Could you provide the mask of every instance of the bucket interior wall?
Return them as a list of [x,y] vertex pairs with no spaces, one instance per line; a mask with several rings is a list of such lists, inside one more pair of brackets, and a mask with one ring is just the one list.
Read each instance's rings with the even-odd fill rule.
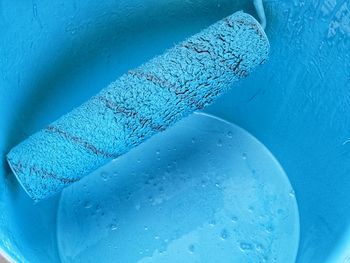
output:
[[[204,0],[188,1],[174,0],[60,1],[15,1],[5,0],[0,2],[0,114],[0,141],[1,159],[0,182],[0,248],[12,257],[33,262],[57,262],[55,225],[58,196],[34,205],[17,183],[5,161],[5,156],[9,149],[31,134],[86,100],[126,71],[139,65],[180,41],[239,9],[255,15],[252,0]],[[350,168],[350,109],[350,2],[345,0],[294,1],[266,0],[267,32],[271,45],[270,60],[205,111],[237,124],[250,132],[268,147],[284,168],[295,190],[300,214],[300,241],[297,262],[323,262],[344,260],[350,248],[349,224],[350,220],[350,205],[348,194],[350,187],[348,172]]]

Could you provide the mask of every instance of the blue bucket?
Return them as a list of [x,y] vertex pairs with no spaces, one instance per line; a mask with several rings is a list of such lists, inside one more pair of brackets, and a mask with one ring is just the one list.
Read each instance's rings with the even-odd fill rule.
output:
[[[181,122],[171,130],[156,136],[138,148],[65,190],[61,195],[36,203],[29,198],[16,180],[5,160],[7,151],[30,135],[89,98],[129,69],[134,68],[196,32],[239,9],[256,16],[252,1],[211,0],[207,1],[158,1],[154,0],[108,1],[33,1],[22,3],[4,0],[0,10],[0,67],[1,71],[0,120],[0,147],[2,154],[0,176],[0,254],[14,262],[58,262],[93,261],[148,262],[228,262],[346,262],[350,261],[349,196],[350,143],[348,109],[350,102],[350,6],[348,1],[264,1],[267,20],[266,32],[271,44],[270,60],[202,113],[197,113]],[[264,184],[268,190],[261,192],[262,186],[254,188],[252,182]],[[227,219],[218,212],[236,211]],[[249,237],[258,232],[255,240]]]

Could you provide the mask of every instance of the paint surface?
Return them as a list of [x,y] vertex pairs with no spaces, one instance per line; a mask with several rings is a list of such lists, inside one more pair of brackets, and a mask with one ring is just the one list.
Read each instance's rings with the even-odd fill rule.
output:
[[57,234],[59,250],[62,262],[94,262],[98,257],[100,262],[111,262],[117,259],[122,262],[156,263],[169,262],[227,263],[232,262],[294,262],[297,252],[299,237],[299,218],[294,191],[282,169],[274,158],[261,143],[245,131],[232,124],[204,114],[194,114],[163,133],[158,135],[63,191],[57,217]]

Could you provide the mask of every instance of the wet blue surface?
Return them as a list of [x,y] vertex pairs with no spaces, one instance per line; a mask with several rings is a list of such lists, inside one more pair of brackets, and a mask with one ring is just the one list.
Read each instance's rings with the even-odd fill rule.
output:
[[60,255],[62,262],[94,262],[98,257],[100,262],[112,262],[116,260],[123,262],[196,262],[200,263],[259,262],[294,262],[297,252],[299,240],[299,218],[295,194],[283,170],[267,149],[252,136],[238,127],[222,120],[203,114],[194,114],[170,128],[162,134],[158,134],[148,141],[90,175],[63,191],[57,217],[57,236]]
[[[332,258],[336,262],[346,258],[350,212],[350,203],[348,199],[350,159],[349,109],[350,101],[350,57],[349,50],[350,26],[350,3],[344,0],[294,1],[266,0],[267,31],[271,44],[271,59],[257,72],[211,107],[208,111],[244,127],[266,145],[277,158],[285,170],[296,193],[299,207],[301,234],[298,262],[326,262]],[[231,13],[240,9],[254,14],[252,1],[177,1],[134,0],[130,1],[31,1],[15,2],[6,0],[0,3],[0,86],[0,144],[3,158],[9,149],[31,134],[83,102],[121,74],[161,53],[167,48]],[[57,200],[51,200],[34,206],[15,180],[2,158],[2,168],[0,172],[0,238],[4,249],[18,253],[17,246],[24,256],[34,262],[56,258],[54,224]]]

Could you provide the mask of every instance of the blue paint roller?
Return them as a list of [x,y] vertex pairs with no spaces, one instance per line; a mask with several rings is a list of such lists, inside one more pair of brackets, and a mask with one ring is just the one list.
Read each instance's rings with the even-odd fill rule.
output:
[[199,109],[203,108],[212,102],[231,87],[232,83],[248,75],[257,65],[261,64],[267,59],[269,48],[268,40],[259,23],[251,16],[242,12],[237,12],[177,45],[163,54],[134,70],[129,71],[89,100],[13,148],[7,155],[8,162],[17,178],[30,197],[36,200],[41,200],[61,191],[65,187],[77,181],[99,167],[129,151],[153,135],[166,129],[179,120]]

